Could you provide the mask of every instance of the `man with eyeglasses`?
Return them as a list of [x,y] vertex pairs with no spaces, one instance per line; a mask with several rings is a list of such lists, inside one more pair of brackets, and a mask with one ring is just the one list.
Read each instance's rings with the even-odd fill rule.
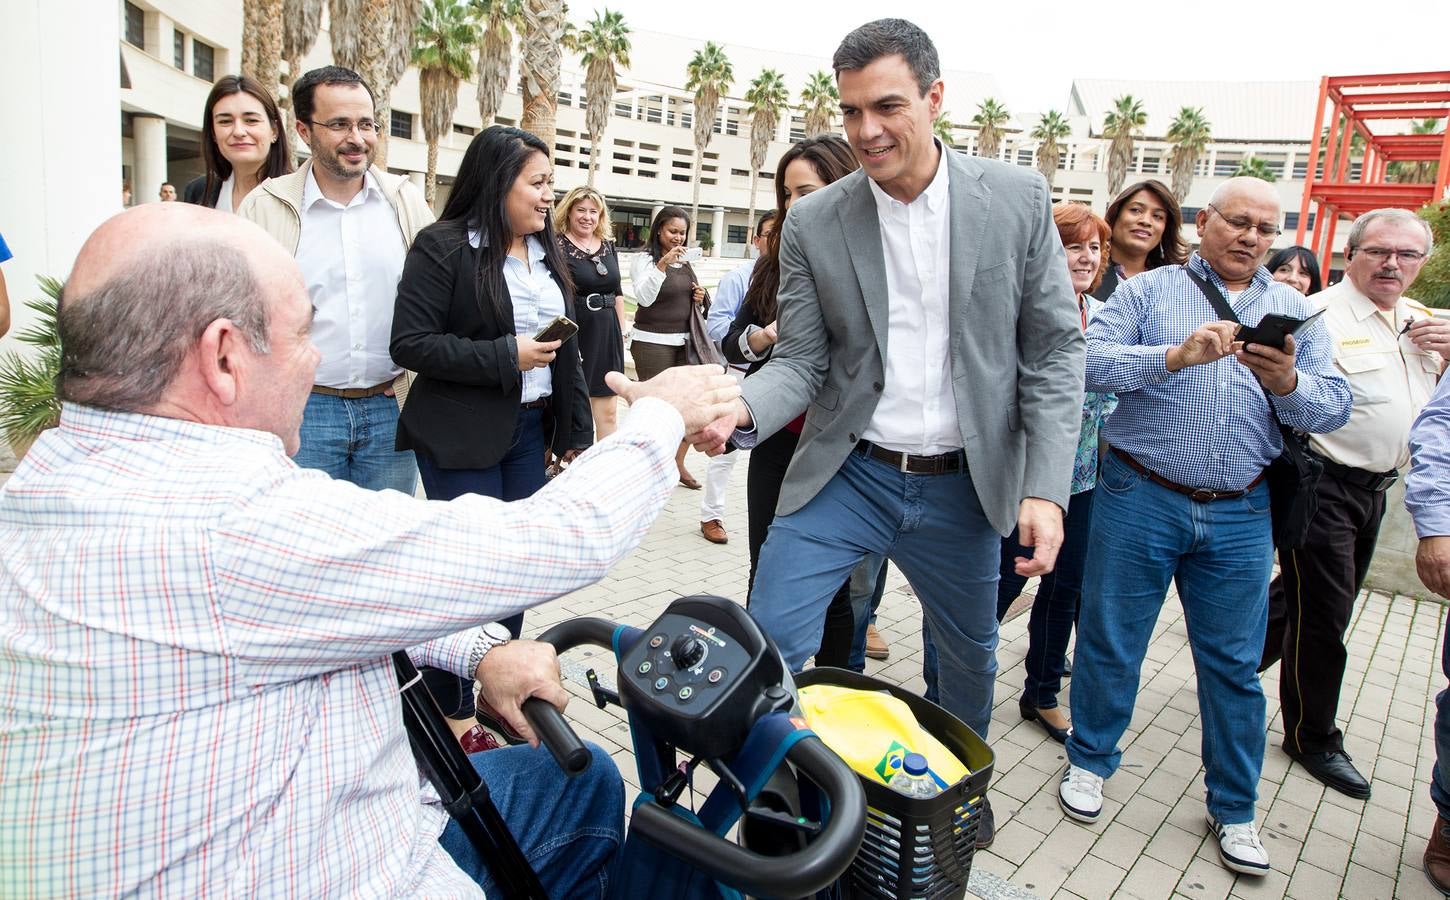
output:
[[1280,550],[1281,575],[1269,587],[1270,614],[1260,671],[1282,658],[1279,689],[1284,722],[1284,751],[1323,784],[1350,797],[1368,800],[1372,788],[1344,751],[1343,736],[1335,720],[1347,657],[1343,639],[1374,552],[1385,505],[1385,494],[1409,459],[1409,428],[1430,397],[1450,351],[1450,321],[1435,318],[1427,307],[1403,295],[1423,264],[1433,242],[1427,222],[1402,209],[1378,209],[1360,216],[1349,231],[1345,279],[1310,299],[1323,308],[1336,366],[1351,385],[1355,400],[1348,424],[1332,433],[1311,435],[1309,448],[1324,460],[1325,471],[1317,489],[1319,507],[1304,547]]
[[357,73],[337,65],[307,71],[292,87],[297,132],[312,156],[296,173],[267,180],[244,200],[237,213],[256,222],[293,254],[302,271],[316,312],[312,335],[322,357],[304,415],[296,462],[369,489],[394,489],[412,495],[416,481],[416,465],[412,452],[394,450],[396,423],[407,385],[405,374],[391,359],[389,347],[396,290],[406,253],[418,231],[435,219],[420,190],[404,176],[392,175],[372,164],[379,130],[372,91]]
[[1103,430],[1111,448],[1099,473],[1079,620],[1072,693],[1073,731],[1067,743],[1069,764],[1058,788],[1060,806],[1069,817],[1086,823],[1098,820],[1104,803],[1103,781],[1118,769],[1122,756],[1118,742],[1130,724],[1147,648],[1170,582],[1177,584],[1197,676],[1208,823],[1226,868],[1251,875],[1265,875],[1270,863],[1254,822],[1265,740],[1265,700],[1256,671],[1266,625],[1267,593],[1273,560],[1269,490],[1263,472],[1282,450],[1277,418],[1299,430],[1323,433],[1342,427],[1350,413],[1350,387],[1334,369],[1330,335],[1318,324],[1287,340],[1283,350],[1236,340],[1237,324],[1219,317],[1212,295],[1227,303],[1239,321],[1252,325],[1270,312],[1304,319],[1313,309],[1292,287],[1274,282],[1261,260],[1279,230],[1280,206],[1273,186],[1256,178],[1226,180],[1195,219],[1201,245],[1185,265],[1163,266],[1123,282],[1087,328],[1086,389],[1116,392],[1120,405]]

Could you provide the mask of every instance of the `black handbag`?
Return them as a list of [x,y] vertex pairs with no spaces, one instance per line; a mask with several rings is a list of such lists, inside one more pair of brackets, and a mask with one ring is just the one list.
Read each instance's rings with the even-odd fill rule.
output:
[[[1282,452],[1266,469],[1265,478],[1270,492],[1273,538],[1275,546],[1281,549],[1295,549],[1305,544],[1310,526],[1318,510],[1317,485],[1323,473],[1323,461],[1309,450],[1305,437],[1279,420],[1271,398],[1265,388],[1266,401],[1281,435]],[[1183,270],[1201,290],[1221,319],[1238,323],[1238,319],[1225,298],[1212,284],[1185,265]]]

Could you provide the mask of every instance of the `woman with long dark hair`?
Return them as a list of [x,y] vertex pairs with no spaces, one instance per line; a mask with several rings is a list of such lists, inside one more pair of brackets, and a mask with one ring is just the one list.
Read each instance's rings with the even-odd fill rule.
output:
[[293,172],[283,124],[276,102],[259,82],[247,75],[226,75],[216,80],[204,104],[201,147],[206,173],[189,182],[183,190],[185,202],[211,207],[225,212],[233,212],[249,192],[264,180]]
[[1294,245],[1277,250],[1265,265],[1274,280],[1287,284],[1306,296],[1316,294],[1323,288],[1318,260],[1309,248],[1299,245]]
[[1110,263],[1104,273],[1102,283],[1091,293],[1094,298],[1104,301],[1114,292],[1119,282],[1148,270],[1186,262],[1190,249],[1181,236],[1182,220],[1181,208],[1169,188],[1158,180],[1148,179],[1126,187],[1109,205],[1104,217],[1111,230]]
[[[697,305],[707,312],[709,298],[690,264],[683,259],[691,226],[689,214],[678,206],[664,206],[652,222],[646,253],[638,254],[632,264],[632,289],[637,305],[630,348],[639,381],[648,380],[668,368],[688,363],[686,344],[689,332],[689,319]],[[685,469],[684,460],[689,445],[683,441],[675,457],[681,485],[697,491],[703,486]]]
[[[722,345],[727,360],[749,366],[748,377],[768,360],[777,338],[777,295],[780,283],[779,246],[789,205],[860,167],[847,142],[835,135],[823,135],[800,141],[782,155],[776,170],[777,224],[753,270],[746,297]],[[779,431],[758,443],[752,451],[747,478],[747,505],[749,553],[749,584],[753,587],[759,555],[774,516],[786,470],[798,444],[805,412]],[[855,621],[847,582],[832,600],[817,664],[847,667],[854,635]]]
[[[576,339],[539,341],[532,336],[559,315],[573,316],[573,287],[552,226],[553,178],[548,146],[532,134],[512,127],[492,126],[479,133],[467,148],[441,219],[419,232],[407,256],[398,288],[390,349],[394,362],[416,373],[397,425],[397,450],[413,449],[428,498],[451,499],[470,492],[512,501],[529,496],[545,484],[546,449],[568,461],[592,443],[592,423]],[[500,622],[518,638],[523,614]]]

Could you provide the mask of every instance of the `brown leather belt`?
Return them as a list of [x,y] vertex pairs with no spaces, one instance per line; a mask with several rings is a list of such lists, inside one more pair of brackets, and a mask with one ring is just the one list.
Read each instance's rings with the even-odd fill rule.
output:
[[1223,491],[1204,488],[1192,488],[1170,480],[1152,471],[1140,463],[1128,453],[1113,446],[1112,452],[1137,472],[1157,484],[1184,495],[1197,502],[1205,503],[1220,500],[1233,499],[1242,497],[1264,480],[1266,473],[1262,472],[1243,489]]
[[532,401],[521,404],[521,409],[541,409],[547,407],[549,404],[549,397],[542,397]]
[[913,455],[880,447],[869,441],[860,440],[856,449],[875,459],[885,462],[904,473],[909,474],[936,475],[962,471],[966,468],[963,450],[956,450],[941,454],[928,456]]
[[311,389],[312,393],[349,399],[362,399],[381,395],[394,386],[394,378],[370,387],[339,389],[315,384]]

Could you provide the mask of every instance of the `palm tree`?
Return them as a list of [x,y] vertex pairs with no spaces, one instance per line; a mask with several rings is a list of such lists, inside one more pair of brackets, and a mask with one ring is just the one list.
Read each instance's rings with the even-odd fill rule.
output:
[[988,97],[978,105],[978,113],[973,116],[971,123],[978,128],[977,156],[998,158],[1000,146],[1003,131],[1002,127],[1011,118],[1008,109],[994,98]]
[[624,22],[622,13],[606,10],[595,16],[586,29],[574,36],[570,42],[580,55],[585,68],[586,125],[591,141],[587,183],[592,188],[596,171],[599,150],[602,144],[617,84],[617,67],[629,67],[631,46],[630,29]]
[[953,125],[949,113],[944,111],[933,121],[932,128],[934,136],[948,149],[954,147]]
[[416,45],[411,59],[418,69],[421,118],[427,146],[426,202],[432,204],[436,195],[437,154],[439,141],[450,132],[460,83],[473,69],[472,51],[479,39],[479,29],[468,10],[455,0],[429,0],[415,32]]
[[481,123],[485,126],[492,124],[496,117],[506,90],[512,65],[512,49],[514,34],[523,25],[521,0],[471,0],[470,6],[478,20],[483,24],[483,34],[477,69],[477,96]]
[[1041,115],[1038,123],[1029,134],[1031,138],[1040,141],[1037,156],[1037,168],[1047,181],[1050,190],[1053,184],[1061,155],[1062,147],[1060,141],[1071,134],[1071,127],[1064,115],[1053,109]]
[[1250,154],[1244,157],[1231,177],[1253,177],[1269,182],[1275,181],[1277,177],[1263,160]]
[[827,133],[831,130],[834,111],[839,104],[839,91],[834,79],[827,72],[818,70],[810,75],[805,86],[801,92],[802,109],[804,116],[804,131],[807,138]]
[[1185,107],[1181,108],[1168,130],[1166,138],[1173,145],[1168,156],[1172,174],[1172,193],[1181,204],[1190,190],[1197,162],[1211,140],[1211,125],[1204,115],[1202,108]]
[[358,72],[370,88],[376,103],[375,116],[381,125],[373,162],[380,168],[386,168],[387,144],[391,114],[390,92],[410,61],[413,47],[413,35],[421,10],[421,0],[329,0],[330,35],[335,63]]
[[295,131],[293,127],[292,100],[290,86],[300,75],[301,59],[313,48],[319,33],[324,0],[284,0],[282,30],[281,55],[287,66],[288,85],[285,90],[279,90],[278,102],[283,114],[283,129],[288,146],[289,155],[295,158]]
[[555,143],[558,94],[566,18],[565,0],[523,0],[523,25],[520,44],[520,91],[523,105],[520,127],[538,136],[550,149],[551,156]]
[[[686,90],[694,92],[694,105],[693,134],[696,150],[691,221],[698,234],[698,213],[703,154],[711,139],[715,121],[719,113],[721,95],[728,90],[733,79],[733,68],[722,47],[708,40],[704,47],[696,52],[688,64]],[[695,244],[693,233],[690,243]]]
[[[1386,180],[1401,183],[1435,183],[1438,172],[1438,161],[1397,161],[1389,164],[1386,171]],[[1411,122],[1411,134],[1434,134],[1440,130],[1440,121],[1432,118]]]
[[1115,98],[1112,108],[1104,118],[1103,134],[1110,139],[1108,178],[1108,194],[1116,197],[1125,179],[1128,163],[1132,157],[1134,135],[1141,132],[1148,119],[1140,101],[1128,94]]
[[259,81],[270,92],[277,93],[282,52],[283,14],[283,0],[244,0],[241,73]]
[[789,92],[782,74],[774,69],[767,68],[762,70],[752,82],[744,98],[750,105],[749,112],[751,116],[750,153],[751,172],[749,209],[747,220],[748,226],[753,227],[755,220],[757,185],[759,172],[764,165],[770,141],[774,135],[781,115],[789,104]]

